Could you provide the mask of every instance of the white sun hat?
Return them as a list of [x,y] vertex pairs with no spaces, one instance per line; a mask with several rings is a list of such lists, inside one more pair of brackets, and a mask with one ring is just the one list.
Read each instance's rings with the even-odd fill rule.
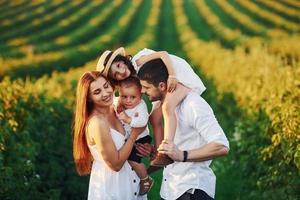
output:
[[[116,56],[120,55],[125,56],[125,49],[122,47],[121,47],[117,49],[112,53],[112,51],[108,50],[107,50],[103,53],[102,54],[99,59],[97,65],[96,70],[101,72],[106,78],[108,74],[108,73],[113,61],[116,57]],[[105,62],[110,54],[112,54],[111,55],[105,65]]]

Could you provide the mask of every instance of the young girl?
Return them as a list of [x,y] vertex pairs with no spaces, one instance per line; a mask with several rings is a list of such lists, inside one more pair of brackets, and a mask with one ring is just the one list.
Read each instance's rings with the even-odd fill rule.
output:
[[[131,56],[126,56],[124,48],[122,46],[113,52],[108,50],[103,53],[100,57],[97,64],[97,71],[99,71],[115,84],[131,75],[136,74],[142,64],[150,60],[160,58],[166,66],[169,74],[168,83],[168,94],[167,94],[163,104],[158,106],[154,107],[150,117],[151,124],[152,124],[155,136],[155,147],[157,148],[163,139],[167,141],[173,141],[175,134],[177,124],[176,123],[175,108],[185,97],[190,90],[194,90],[201,95],[206,88],[198,76],[186,61],[176,56],[169,54],[164,51],[156,52],[149,49],[144,49],[137,53],[131,60]],[[169,157],[163,154],[158,154],[155,159],[151,163],[151,165],[158,166],[164,166],[173,162]],[[164,116],[164,129],[162,132],[162,116]],[[163,134],[165,138],[162,138]]]
[[[135,76],[131,76],[119,82],[119,97],[115,97],[115,106],[117,107],[118,117],[122,122],[128,138],[129,137],[132,129],[133,128],[145,127],[145,130],[140,134],[135,142],[137,144],[151,143],[151,137],[147,126],[149,115],[147,110],[147,106],[143,99],[141,99],[142,93],[141,94],[142,87],[139,79]],[[148,192],[151,188],[153,184],[152,178],[148,175],[147,170],[145,166],[141,161],[142,157],[138,153],[138,152],[134,146],[128,159],[129,164],[130,164],[140,178],[140,189],[139,194],[143,195]]]

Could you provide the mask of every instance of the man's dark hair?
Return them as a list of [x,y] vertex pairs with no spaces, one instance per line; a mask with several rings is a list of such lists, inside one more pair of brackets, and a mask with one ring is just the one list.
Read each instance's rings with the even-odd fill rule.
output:
[[142,66],[141,67],[138,72],[138,76],[140,80],[146,81],[151,84],[153,84],[157,88],[160,82],[165,82],[166,84],[168,77],[168,73],[167,69],[165,65],[161,59],[154,59],[147,62]]
[[139,79],[137,76],[130,76],[125,79],[120,81],[119,82],[119,86],[122,87],[122,86],[127,87],[135,86],[139,88],[141,91],[142,87]]

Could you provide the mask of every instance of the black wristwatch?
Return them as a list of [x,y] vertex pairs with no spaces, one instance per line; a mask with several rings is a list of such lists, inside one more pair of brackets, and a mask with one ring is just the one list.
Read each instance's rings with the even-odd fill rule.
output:
[[183,151],[183,162],[186,162],[187,160],[188,155],[188,151]]

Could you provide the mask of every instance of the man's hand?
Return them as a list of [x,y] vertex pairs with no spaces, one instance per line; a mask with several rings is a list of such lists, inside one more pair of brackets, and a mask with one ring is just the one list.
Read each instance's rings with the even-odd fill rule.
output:
[[166,154],[172,159],[175,161],[183,161],[183,151],[179,150],[176,145],[172,142],[171,141],[163,140],[158,149],[158,152],[161,153]]

